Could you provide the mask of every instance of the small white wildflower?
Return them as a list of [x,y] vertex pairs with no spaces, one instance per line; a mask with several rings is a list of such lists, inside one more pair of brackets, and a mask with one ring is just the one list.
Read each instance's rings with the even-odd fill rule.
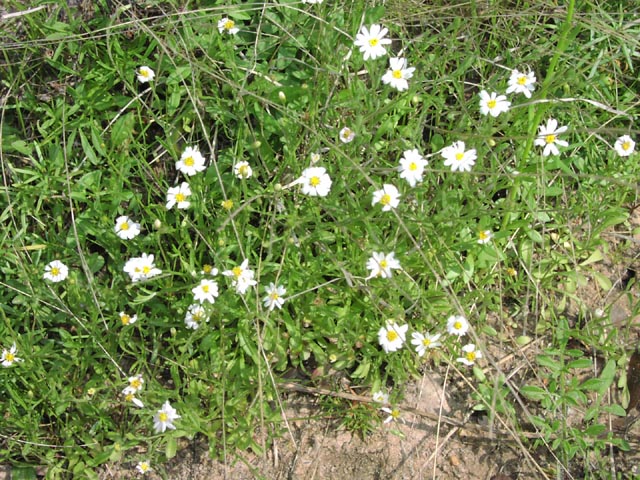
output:
[[635,147],[635,141],[628,135],[623,135],[617,139],[614,145],[615,150],[619,156],[624,157],[631,155],[634,151]]
[[447,321],[447,330],[450,335],[456,335],[460,337],[464,336],[468,331],[470,326],[468,321],[465,317],[457,315],[449,317]]
[[547,124],[539,127],[538,137],[534,140],[534,145],[544,147],[542,155],[546,157],[550,155],[559,155],[558,145],[566,148],[569,145],[567,141],[557,139],[558,135],[567,131],[568,127],[564,126],[558,128],[558,124],[557,120],[550,118],[547,122]]
[[457,361],[466,365],[469,366],[473,366],[476,360],[482,358],[482,352],[476,349],[476,346],[473,344],[468,344],[462,347],[463,356],[457,359]]
[[67,278],[68,274],[68,268],[65,264],[58,260],[54,260],[45,266],[45,272],[43,278],[52,282],[57,283],[63,281]]
[[118,237],[124,240],[130,240],[134,238],[141,233],[140,224],[133,221],[127,216],[119,216],[116,220],[114,230]]
[[384,326],[379,329],[378,336],[379,343],[386,353],[394,352],[402,348],[405,341],[406,335],[408,328],[407,324],[399,326],[395,321],[388,320]]

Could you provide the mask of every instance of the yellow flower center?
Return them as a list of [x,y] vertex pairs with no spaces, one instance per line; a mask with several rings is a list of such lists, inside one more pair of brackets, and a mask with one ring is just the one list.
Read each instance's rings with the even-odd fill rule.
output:
[[276,301],[280,297],[278,293],[277,292],[273,292],[269,295],[272,301]]
[[510,276],[515,276],[517,275],[517,271],[514,268],[510,267],[506,269],[506,273]]
[[181,202],[185,201],[186,198],[184,194],[180,193],[178,193],[175,195],[175,199],[177,202]]
[[548,134],[547,136],[546,134],[545,140],[547,144],[551,144],[555,142],[556,138],[557,137],[553,134]]
[[248,165],[242,165],[241,167],[240,165],[239,172],[240,176],[245,177],[247,177],[249,172],[249,168]]
[[378,38],[371,38],[369,41],[369,43],[371,47],[375,47],[377,46],[379,42]]
[[346,139],[351,136],[352,131],[348,128],[345,128],[342,133],[342,137],[345,139]]
[[522,86],[526,84],[527,82],[527,77],[523,75],[517,78],[517,83]]
[[194,165],[195,163],[195,162],[192,156],[188,156],[184,161],[184,163],[185,165],[190,167]]
[[458,152],[457,154],[456,152],[455,158],[457,161],[461,161],[464,157],[464,153]]
[[396,79],[401,79],[402,77],[402,71],[400,70],[393,70],[392,72],[392,76]]
[[142,272],[144,275],[148,275],[150,272],[151,271],[151,267],[147,265],[146,265],[142,267]]
[[379,263],[380,267],[383,269],[387,268],[388,267],[388,263],[386,259],[382,259]]
[[129,315],[124,314],[124,315],[121,316],[121,320],[123,325],[127,325],[129,324],[131,319]]
[[409,168],[410,171],[414,171],[417,170],[418,167],[416,163],[415,162],[411,162],[413,163],[410,163]]
[[232,269],[232,272],[235,277],[238,278],[242,275],[243,271],[241,267],[237,266]]
[[484,231],[480,231],[479,234],[479,238],[480,240],[484,240],[488,239],[489,235]]
[[387,205],[390,203],[391,199],[390,195],[389,194],[385,194],[381,197],[380,202],[383,205]]
[[158,416],[160,422],[167,422],[168,418],[168,415],[164,412],[160,412]]
[[135,389],[137,390],[141,388],[142,384],[142,383],[139,378],[136,378],[131,381],[130,382],[130,386]]
[[386,336],[388,341],[392,342],[394,341],[398,338],[398,334],[393,330],[388,330]]
[[458,321],[456,321],[453,325],[454,329],[456,330],[460,330],[462,327],[462,323]]
[[465,356],[468,361],[473,362],[474,362],[476,358],[476,354],[475,351],[469,351],[468,353],[467,351]]
[[490,110],[491,109],[495,108],[497,104],[497,101],[494,99],[492,99],[487,102],[487,105]]
[[5,355],[5,361],[9,362],[10,363],[14,361],[15,360],[15,356],[14,354],[10,352],[6,352]]
[[203,312],[199,311],[196,311],[196,312],[192,314],[192,318],[195,322],[199,322],[203,319],[204,315]]
[[208,293],[209,291],[209,285],[204,285],[202,286],[202,290],[204,293]]
[[235,24],[236,23],[232,20],[228,19],[224,24],[224,28],[228,31],[234,28]]
[[56,276],[60,275],[60,269],[57,267],[53,267],[51,270],[51,275]]
[[624,151],[630,150],[631,146],[630,142],[627,141],[623,143],[622,144],[621,146]]
[[320,183],[320,178],[316,176],[314,176],[310,179],[309,184],[313,187],[317,187]]
[[125,395],[125,400],[128,402],[132,402],[134,397],[133,393],[129,393]]
[[430,346],[432,342],[431,341],[429,338],[424,338],[422,341],[423,346],[428,347]]
[[206,263],[203,267],[203,272],[206,274],[210,274],[212,270],[212,266],[207,264]]
[[150,71],[147,69],[140,69],[139,73],[142,77],[147,78],[150,76]]
[[143,473],[148,471],[150,467],[148,463],[144,462],[143,461],[140,465],[140,469]]
[[233,207],[233,201],[229,199],[224,201],[223,200],[222,205],[223,209],[227,210],[231,210]]
[[400,416],[400,410],[398,409],[393,409],[390,415],[394,418],[392,419],[397,420]]

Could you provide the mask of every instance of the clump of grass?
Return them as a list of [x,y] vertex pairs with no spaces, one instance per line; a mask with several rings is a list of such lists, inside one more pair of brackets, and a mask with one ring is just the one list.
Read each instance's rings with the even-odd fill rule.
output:
[[[624,353],[628,329],[614,334],[605,319],[588,335],[564,316],[562,304],[585,279],[594,278],[604,292],[613,286],[593,268],[606,244],[601,234],[628,221],[627,205],[636,200],[638,167],[632,140],[637,134],[629,111],[637,105],[634,61],[638,29],[624,10],[606,11],[595,2],[529,10],[523,1],[489,11],[475,2],[459,6],[358,2],[231,4],[226,7],[182,9],[178,3],[152,7],[121,5],[80,18],[63,2],[13,19],[3,46],[2,164],[4,209],[0,338],[3,346],[0,395],[4,413],[0,449],[14,464],[46,464],[50,475],[89,475],[104,462],[120,461],[143,473],[175,455],[179,438],[206,437],[212,455],[228,456],[236,449],[266,450],[270,433],[283,427],[280,377],[293,368],[312,380],[319,368],[338,372],[371,392],[392,390],[393,410],[383,397],[380,422],[397,417],[402,385],[427,369],[453,369],[473,390],[474,407],[517,436],[533,425],[538,441],[557,457],[556,469],[574,472],[609,445],[627,446],[611,432],[604,442],[602,415],[624,415],[622,407],[607,397]],[[518,349],[536,337],[551,340],[519,384],[504,374],[494,352],[528,358]],[[367,433],[371,429],[370,406],[344,405],[345,424]],[[567,340],[580,336],[607,360],[602,372]],[[576,427],[563,422],[569,409],[585,409],[590,391],[598,396]],[[591,367],[592,378],[584,382],[573,372]]]

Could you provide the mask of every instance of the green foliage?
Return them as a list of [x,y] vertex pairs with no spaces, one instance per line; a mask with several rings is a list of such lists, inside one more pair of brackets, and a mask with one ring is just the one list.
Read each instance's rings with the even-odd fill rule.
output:
[[[562,311],[591,279],[603,293],[614,285],[598,267],[609,252],[604,234],[629,223],[628,205],[636,200],[639,168],[635,157],[619,158],[611,147],[621,134],[638,135],[630,114],[639,87],[632,55],[638,48],[638,26],[628,22],[634,6],[610,12],[591,0],[565,13],[549,4],[536,14],[525,1],[488,8],[477,3],[424,5],[412,0],[258,4],[239,2],[211,8],[210,2],[114,5],[114,11],[73,9],[62,0],[8,23],[3,41],[2,188],[0,283],[0,347],[7,352],[15,341],[19,362],[0,370],[0,454],[15,464],[14,478],[33,478],[31,464],[46,464],[49,476],[85,474],[91,478],[102,463],[121,461],[134,468],[144,448],[155,465],[176,455],[182,438],[205,437],[212,453],[239,448],[263,452],[282,426],[280,380],[293,371],[311,383],[327,368],[372,391],[400,388],[424,369],[456,365],[474,392],[475,409],[520,430],[534,424],[548,447],[568,466],[623,440],[604,435],[602,414],[621,415],[621,407],[605,399],[622,365],[624,335],[595,322],[587,332],[570,325]],[[538,353],[528,384],[518,388],[500,369],[467,368],[456,360],[465,341],[446,333],[447,316],[465,314],[472,324],[471,337],[491,367],[495,348],[515,352],[532,338],[550,337],[550,345]],[[247,259],[258,284],[240,296],[226,276],[217,276],[221,296],[205,308],[209,321],[193,331],[184,322],[205,264],[229,271]],[[390,54],[403,55],[416,70],[405,92],[383,84],[388,58],[365,61],[353,41],[363,22],[390,27]],[[478,91],[504,92],[512,68],[535,71],[539,79],[532,100],[510,94],[511,109],[496,118],[479,114]],[[375,405],[329,400],[322,411],[365,435],[377,425]],[[534,142],[540,125],[551,117],[570,127],[560,156],[543,157]],[[315,156],[334,182],[327,197],[305,196],[296,181]],[[458,140],[477,151],[478,161],[469,173],[449,171],[439,152]],[[397,176],[402,152],[416,148],[429,160],[423,181],[413,188]],[[386,354],[379,345],[377,332],[389,320],[410,327],[403,350]],[[123,270],[127,261],[144,253],[153,254],[162,275],[135,283]],[[373,252],[393,252],[403,267],[390,278],[369,278],[366,265]],[[187,146],[198,146],[208,162],[205,171],[188,178],[173,167]],[[400,188],[400,205],[390,213],[371,203],[373,193],[389,182]],[[412,332],[442,333],[442,348],[419,357],[410,343]],[[166,400],[181,414],[174,430],[154,433],[153,416]],[[188,182],[193,193],[188,210],[166,209],[167,189]],[[123,214],[141,223],[142,234],[125,242],[114,233],[115,219]],[[570,346],[569,338],[582,336],[586,345],[598,344],[605,354],[604,368],[597,371],[583,349]],[[139,409],[121,395],[129,377],[140,374],[145,381]],[[57,284],[43,280],[45,264],[59,259],[69,267],[69,278]],[[270,282],[286,287],[283,309],[269,310],[262,302]],[[236,35],[218,32],[217,22],[226,15],[241,29]],[[156,72],[153,82],[138,83],[135,70],[144,64]],[[233,166],[248,161],[254,176],[238,179]],[[529,417],[518,407],[517,397],[540,409]],[[571,408],[584,412],[578,425],[565,422]],[[357,133],[350,144],[338,140],[343,126]],[[120,312],[138,316],[136,323],[122,325]],[[478,233],[492,231],[489,243],[478,243]],[[10,0],[8,8],[24,8]]]

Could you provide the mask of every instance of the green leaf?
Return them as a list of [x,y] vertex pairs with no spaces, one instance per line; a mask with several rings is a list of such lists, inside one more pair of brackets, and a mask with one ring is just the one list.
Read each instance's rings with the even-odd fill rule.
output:
[[546,390],[540,387],[534,386],[524,386],[519,389],[520,393],[529,399],[535,401],[540,401],[546,398],[550,394]]
[[175,437],[171,436],[167,439],[167,442],[165,448],[165,454],[167,459],[171,459],[171,458],[175,457],[177,450],[177,441]]
[[36,480],[37,476],[35,468],[31,466],[16,466],[11,468],[11,480]]

